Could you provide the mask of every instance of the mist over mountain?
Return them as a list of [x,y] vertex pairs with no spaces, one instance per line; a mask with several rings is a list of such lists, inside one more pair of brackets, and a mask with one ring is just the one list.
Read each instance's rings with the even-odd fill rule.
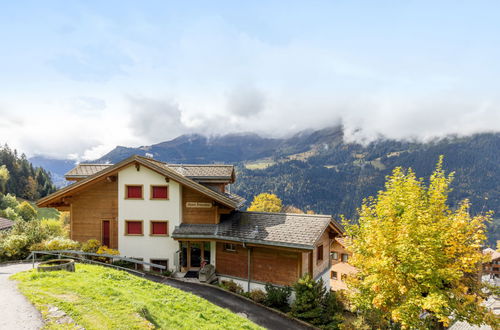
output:
[[[351,219],[356,218],[356,208],[361,205],[363,198],[374,195],[383,187],[386,178],[396,166],[411,167],[419,177],[429,178],[440,155],[444,155],[444,169],[455,172],[455,179],[449,201],[453,206],[466,197],[472,201],[472,213],[476,214],[488,210],[494,210],[497,218],[500,211],[500,133],[485,133],[464,137],[449,137],[425,143],[382,139],[366,144],[345,141],[342,127],[332,127],[326,129],[304,131],[287,138],[267,138],[251,133],[233,134],[211,137],[196,134],[180,136],[172,140],[152,145],[135,148],[119,146],[95,161],[115,163],[134,154],[145,155],[171,163],[228,163],[237,165],[237,182],[231,187],[232,191],[244,197],[250,202],[254,195],[263,192],[276,193],[286,205],[293,205],[301,209],[338,216],[342,214]],[[52,161],[38,157],[30,160],[37,166],[43,166],[59,177],[72,166],[71,161]],[[497,239],[499,226],[495,223],[490,229],[490,241]]]

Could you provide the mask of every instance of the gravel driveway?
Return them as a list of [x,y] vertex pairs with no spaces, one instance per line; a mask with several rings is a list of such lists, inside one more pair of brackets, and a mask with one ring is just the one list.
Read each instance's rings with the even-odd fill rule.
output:
[[0,329],[7,329],[11,330],[22,329],[40,329],[43,325],[41,314],[17,289],[16,282],[8,279],[11,275],[21,271],[32,269],[31,263],[28,264],[12,264],[0,265],[0,309],[1,313],[0,322]]

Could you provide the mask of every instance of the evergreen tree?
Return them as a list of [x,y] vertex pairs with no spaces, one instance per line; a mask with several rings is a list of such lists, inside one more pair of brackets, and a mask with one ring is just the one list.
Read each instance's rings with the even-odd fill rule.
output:
[[[12,193],[18,197],[30,200],[35,200],[50,194],[56,190],[49,173],[42,168],[33,166],[28,160],[24,154],[19,157],[16,150],[12,150],[6,145],[0,148],[0,193]],[[7,171],[9,179],[5,181],[5,170]]]

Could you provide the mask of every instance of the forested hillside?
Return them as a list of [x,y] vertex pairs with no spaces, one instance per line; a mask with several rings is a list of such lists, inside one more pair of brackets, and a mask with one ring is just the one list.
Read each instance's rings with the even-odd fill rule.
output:
[[33,201],[39,198],[47,195],[55,191],[55,187],[52,181],[50,174],[44,169],[40,167],[34,167],[27,159],[24,154],[20,155],[6,145],[0,148],[0,167],[4,166],[8,171],[9,178],[4,185],[0,185],[0,193],[9,193],[21,198]]
[[[434,168],[439,156],[444,154],[444,166],[447,171],[455,171],[455,180],[452,185],[453,190],[449,200],[453,205],[465,198],[471,199],[473,215],[488,210],[494,210],[497,224],[490,225],[490,242],[500,238],[498,219],[500,218],[500,133],[486,133],[465,137],[450,137],[425,143],[380,139],[367,145],[345,141],[342,127],[333,127],[320,130],[301,132],[291,137],[282,139],[261,137],[255,134],[232,134],[215,137],[207,137],[200,135],[184,135],[172,140],[153,145],[136,148],[118,147],[95,162],[116,163],[133,154],[151,155],[156,159],[172,163],[228,163],[237,165],[237,181],[231,190],[245,197],[249,203],[254,196],[262,192],[276,193],[286,205],[293,205],[301,209],[338,216],[342,214],[352,219],[356,218],[356,208],[360,206],[363,198],[376,194],[383,186],[386,177],[396,166],[411,167],[419,177],[428,178]],[[70,165],[58,160],[46,160],[35,162],[51,170]]]

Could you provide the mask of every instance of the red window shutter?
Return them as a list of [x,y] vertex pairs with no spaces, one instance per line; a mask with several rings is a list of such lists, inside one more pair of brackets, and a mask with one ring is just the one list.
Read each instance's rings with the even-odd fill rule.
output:
[[138,221],[128,221],[127,224],[127,234],[132,235],[142,235],[142,222]]
[[155,235],[167,235],[168,232],[167,227],[167,222],[152,222],[152,234]]
[[168,197],[168,187],[164,186],[153,186],[152,191],[152,198],[157,199],[167,199]]
[[127,198],[142,198],[142,186],[127,186]]

